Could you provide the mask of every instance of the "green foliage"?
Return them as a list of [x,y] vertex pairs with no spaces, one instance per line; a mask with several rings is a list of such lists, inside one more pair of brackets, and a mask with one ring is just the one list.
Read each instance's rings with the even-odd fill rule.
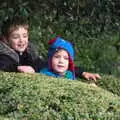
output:
[[120,96],[120,88],[119,90],[120,86],[120,79],[119,81],[120,78],[117,78],[113,76],[110,76],[102,75],[102,80],[98,80],[97,85],[111,92]]
[[63,79],[58,79],[50,77],[44,76],[38,74],[34,75],[30,74],[25,74],[19,73],[21,74],[11,73],[2,73],[1,71],[0,76],[0,115],[2,119],[3,120],[36,120],[57,120],[55,119],[64,120],[97,120],[107,120],[111,119],[118,120],[120,116],[120,97],[117,96],[110,93],[105,90],[91,84],[82,83],[82,82],[75,80],[76,81],[71,81]]
[[46,57],[48,47],[47,42],[50,39],[56,36],[56,35],[60,35],[64,38],[70,41],[74,44],[76,55],[75,64],[85,67],[86,71],[105,73],[109,74],[113,74],[120,77],[120,41],[120,15],[119,17],[120,12],[119,10],[120,6],[120,2],[113,0],[46,0],[48,1],[38,0],[33,1],[29,0],[13,0],[11,1],[5,0],[1,1],[0,8],[0,27],[3,21],[10,17],[17,15],[21,15],[27,17],[29,21],[30,27],[30,39],[35,43],[39,53],[41,57]]
[[[100,79],[96,81],[96,85],[102,88],[107,90],[108,91],[112,92],[112,93],[117,95],[120,96],[120,88],[119,90],[120,86],[120,79],[119,81],[120,78],[114,77],[116,76],[108,75],[100,74],[102,78],[103,79]],[[78,78],[78,80],[80,80],[81,81],[89,84],[90,83],[94,83],[94,81],[90,80],[91,81],[87,81],[83,79],[82,80]]]
[[88,34],[97,34],[106,31],[111,30],[113,31],[117,29],[118,31],[119,27],[119,9],[120,5],[119,1],[109,0],[108,1],[104,0],[100,1],[101,0],[85,0],[87,1],[79,0],[49,0],[45,1],[41,0],[32,1],[26,0],[17,0],[19,1],[13,0],[12,2],[6,0],[2,1],[1,0],[0,9],[0,14],[2,19],[0,20],[4,20],[7,16],[7,18],[16,15],[22,15],[28,17],[32,20],[32,24],[38,24],[38,26],[42,20],[42,24],[49,26],[50,24],[58,22],[57,24],[65,22],[64,25],[68,23],[73,23],[79,25],[81,29],[81,32],[85,33],[86,31],[90,33]]
[[[89,71],[99,72],[102,73],[113,74],[120,77],[120,31],[120,18],[119,14],[120,2],[113,0],[49,0],[45,1],[41,0],[12,0],[12,2],[7,0],[2,0],[0,6],[0,26],[2,25],[2,21],[14,16],[15,15],[21,15],[27,17],[29,21],[30,25],[30,39],[35,43],[40,55],[41,56],[45,57],[47,53],[47,47],[48,49],[47,41],[52,38],[59,34],[64,38],[72,42],[74,45],[76,53],[75,64],[85,67]],[[0,119],[3,120],[44,120],[57,120],[55,119],[64,120],[107,120],[111,119],[118,120],[120,112],[120,89],[119,91],[120,85],[119,78],[111,76],[103,76],[102,80],[97,81],[97,85],[107,90],[103,90],[96,86],[92,86],[92,84],[86,84],[79,81],[70,81],[59,79],[51,78],[43,76],[37,75],[8,73],[0,73]],[[108,90],[109,92],[105,91]]]
[[[89,70],[89,71],[93,71],[95,70],[97,72],[112,74],[116,74],[113,72],[117,71],[119,72],[119,68],[117,70],[117,67],[119,67],[119,52],[117,51],[116,46],[115,44],[117,43],[120,37],[117,34],[112,36],[105,35],[98,38],[92,37],[86,38],[82,37],[81,39],[76,41],[76,45],[74,46],[78,47],[76,49],[77,58],[76,59],[76,64],[85,65],[83,66]],[[78,46],[78,42],[80,43]],[[118,73],[118,77],[119,75]]]

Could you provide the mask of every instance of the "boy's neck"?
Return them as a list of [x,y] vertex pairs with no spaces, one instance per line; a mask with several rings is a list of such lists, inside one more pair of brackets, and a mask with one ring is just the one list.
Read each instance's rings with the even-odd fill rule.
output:
[[62,73],[60,73],[53,71],[53,72],[61,77],[65,77],[64,76],[66,72]]

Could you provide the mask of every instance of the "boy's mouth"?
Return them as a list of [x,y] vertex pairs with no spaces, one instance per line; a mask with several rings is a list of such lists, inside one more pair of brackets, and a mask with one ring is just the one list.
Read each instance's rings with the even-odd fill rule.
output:
[[64,65],[58,65],[59,68],[64,68]]
[[20,48],[24,48],[25,46],[25,44],[19,44],[18,47]]

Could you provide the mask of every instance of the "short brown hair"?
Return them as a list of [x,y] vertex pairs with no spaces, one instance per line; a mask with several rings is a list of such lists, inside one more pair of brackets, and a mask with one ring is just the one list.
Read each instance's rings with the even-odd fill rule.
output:
[[25,17],[17,16],[12,17],[14,18],[9,18],[5,21],[4,21],[2,26],[1,29],[2,36],[4,36],[8,37],[10,33],[17,29],[18,27],[22,26],[26,29],[28,29],[29,25],[28,27],[28,21]]

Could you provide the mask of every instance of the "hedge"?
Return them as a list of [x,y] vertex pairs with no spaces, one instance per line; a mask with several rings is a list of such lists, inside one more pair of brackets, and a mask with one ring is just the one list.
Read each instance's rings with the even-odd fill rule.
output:
[[[112,92],[114,94],[118,94],[116,95],[120,96],[120,77],[116,77],[112,75],[110,75],[100,74],[102,78],[102,79],[97,80],[96,82],[97,86],[101,87],[102,88],[107,90],[108,91]],[[92,79],[91,81],[87,81],[83,79],[77,79],[79,80],[86,83],[93,83]]]
[[104,75],[102,77],[103,79],[98,81],[97,85],[98,83],[98,87],[99,86],[111,92],[120,96],[120,77],[116,77],[111,75],[112,76]]
[[11,73],[7,73],[1,72],[0,75],[0,118],[3,120],[118,120],[120,116],[120,97],[109,92],[93,84],[88,84],[77,80],[73,81],[68,80],[64,79],[58,79],[38,74],[33,74]]

